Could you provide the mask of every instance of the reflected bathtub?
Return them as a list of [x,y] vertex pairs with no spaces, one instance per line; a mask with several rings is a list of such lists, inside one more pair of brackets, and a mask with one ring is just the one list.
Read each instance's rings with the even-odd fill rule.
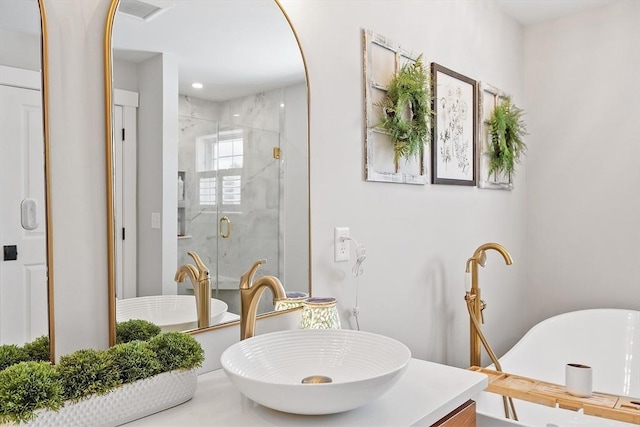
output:
[[[640,398],[640,311],[613,309],[592,309],[566,313],[544,320],[535,326],[510,350],[500,360],[504,372],[520,375],[558,384],[564,384],[566,363],[578,363],[591,366],[593,370],[593,391]],[[501,396],[483,391],[477,399],[478,427],[519,426],[561,427],[570,426],[609,427],[628,426],[632,424],[584,415],[581,411],[577,412],[539,405],[514,399],[519,422],[505,421]]]

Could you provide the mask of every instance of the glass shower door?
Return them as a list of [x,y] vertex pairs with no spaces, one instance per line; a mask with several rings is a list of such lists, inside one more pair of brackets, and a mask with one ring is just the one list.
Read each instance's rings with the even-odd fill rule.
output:
[[[256,276],[273,275],[282,279],[282,261],[280,255],[283,196],[280,162],[278,158],[280,138],[278,132],[238,126],[226,126],[211,120],[181,116],[180,123],[182,134],[179,144],[178,169],[178,265],[192,263],[187,251],[196,251],[210,270],[212,283],[212,296],[227,302],[229,313],[240,314],[239,282],[241,277],[258,259],[266,259],[267,263],[260,267]],[[273,311],[272,296],[268,291],[261,300],[258,312]],[[179,287],[179,293],[191,294],[190,283]]]
[[[281,212],[282,182],[279,155],[279,132],[244,127],[221,125],[218,138],[217,176],[219,193],[218,206],[217,270],[216,275],[217,295],[229,305],[229,311],[239,313],[239,279],[258,259],[266,259],[267,263],[261,266],[255,276],[272,275],[281,278],[281,261],[279,256]],[[268,290],[261,299],[258,312],[273,311],[272,294]]]
[[[190,251],[195,251],[209,269],[214,284],[218,254],[217,253],[217,212],[218,208],[216,194],[217,172],[217,165],[215,157],[215,150],[218,140],[218,122],[212,120],[180,115],[179,120],[181,131],[178,149],[178,168],[177,187],[178,225],[177,247],[178,265],[194,263],[192,259],[186,254]],[[191,282],[186,282],[178,287],[178,294],[193,294]]]

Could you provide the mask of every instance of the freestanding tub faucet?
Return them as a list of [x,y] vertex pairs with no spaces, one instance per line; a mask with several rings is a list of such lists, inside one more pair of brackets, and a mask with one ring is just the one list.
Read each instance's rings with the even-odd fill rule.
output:
[[[502,245],[495,243],[485,243],[477,248],[471,257],[467,260],[465,269],[466,273],[471,273],[471,290],[466,292],[465,298],[470,318],[470,366],[480,366],[481,362],[481,344],[483,344],[488,354],[498,371],[502,372],[502,368],[495,354],[481,330],[480,323],[483,319],[482,312],[486,305],[481,299],[480,289],[478,286],[478,265],[484,267],[486,264],[486,250],[491,249],[498,251],[503,257],[507,265],[511,265],[513,261],[509,253]],[[518,419],[514,404],[512,398],[504,396],[502,397],[505,416],[507,418]]]
[[210,326],[211,285],[209,269],[204,264],[196,252],[191,251],[187,254],[192,257],[197,267],[197,268],[190,264],[184,264],[178,267],[174,280],[178,283],[184,282],[188,276],[191,280],[193,286],[196,304],[198,329]]
[[481,299],[481,293],[478,284],[478,265],[484,267],[486,264],[486,250],[492,249],[498,251],[503,257],[507,265],[511,265],[513,262],[512,258],[508,252],[502,245],[495,243],[485,243],[477,248],[471,258],[467,259],[465,271],[471,274],[471,290],[466,297],[471,300],[472,306],[472,311],[471,315],[475,318],[476,322],[472,319],[470,325],[470,366],[480,366],[481,360],[481,339],[475,325],[482,320],[482,311],[484,308],[484,303]]
[[267,287],[273,292],[274,304],[279,300],[286,299],[286,295],[285,290],[279,279],[273,276],[263,276],[254,281],[254,276],[260,265],[267,262],[263,259],[255,262],[249,270],[241,276],[240,283],[241,304],[240,337],[241,341],[254,335],[257,312],[257,308],[260,297]]

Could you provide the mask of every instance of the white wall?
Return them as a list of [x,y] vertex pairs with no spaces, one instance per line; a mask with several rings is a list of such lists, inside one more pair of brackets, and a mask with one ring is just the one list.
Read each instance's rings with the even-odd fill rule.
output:
[[605,307],[640,309],[640,1],[627,0],[527,28],[525,35],[525,74],[529,132],[528,172],[530,177],[527,188],[529,211],[528,234],[530,264],[527,293],[529,324],[558,313],[582,308]]
[[[473,78],[486,81],[511,92],[519,103],[523,92],[522,30],[492,2],[443,1],[415,2],[354,1],[332,2],[310,0],[282,2],[299,34],[308,63],[311,88],[311,213],[313,294],[337,296],[344,315],[354,304],[355,282],[349,275],[351,263],[333,264],[333,226],[351,226],[351,235],[366,246],[368,255],[360,285],[361,328],[393,336],[408,344],[417,357],[463,366],[468,362],[468,322],[463,299],[465,288],[464,263],[479,244],[495,240],[505,245],[515,258],[515,265],[506,268],[495,254],[480,276],[489,307],[486,330],[499,353],[509,347],[522,332],[521,311],[527,266],[525,236],[526,200],[525,196],[526,172],[523,166],[511,193],[450,186],[417,186],[370,183],[363,181],[363,102],[361,28],[369,28],[401,43],[405,48],[424,53],[426,62],[435,61]],[[59,341],[58,355],[77,348],[106,346],[107,321],[103,79],[102,40],[108,2],[77,0],[48,0],[52,115],[53,222],[55,241],[56,325]]]
[[120,60],[113,58],[113,88],[135,92],[139,92],[138,81],[138,63],[122,60]]
[[308,182],[297,177],[308,176],[308,146],[304,143],[307,139],[307,89],[306,84],[286,87],[283,91],[284,105],[283,131],[281,135],[281,147],[283,148],[285,185],[284,192],[284,220],[280,219],[281,227],[284,222],[284,261],[284,271],[286,275],[285,287],[289,291],[306,291],[310,276],[309,255],[309,245],[307,239],[297,237],[304,235],[309,228],[309,218],[307,212],[309,204],[308,187]]
[[104,26],[109,2],[76,0],[72,1],[46,1],[49,57],[49,95],[50,151],[53,250],[54,264],[50,269],[54,282],[55,337],[56,357],[83,348],[105,348],[108,344],[108,318],[107,259],[104,83],[103,58]]
[[[178,122],[178,68],[177,59],[171,55],[159,54],[139,64],[138,71],[140,102],[138,112],[138,138],[137,223],[138,273],[137,286],[138,296],[166,294],[178,294],[174,278],[177,267],[177,250],[176,246],[177,226],[177,200],[175,195],[177,178]],[[151,216],[155,214],[160,216],[159,228],[154,228]]]
[[[523,103],[523,74],[522,29],[492,2],[446,1],[405,2],[391,1],[308,1],[284,0],[283,4],[297,31],[308,63],[311,92],[311,214],[313,295],[338,297],[342,315],[347,315],[355,303],[356,282],[351,276],[352,263],[333,263],[333,227],[349,225],[351,236],[367,247],[367,257],[359,288],[360,323],[362,329],[386,334],[407,343],[416,357],[463,366],[468,363],[468,318],[463,297],[465,292],[465,262],[478,245],[490,241],[503,243],[514,257],[514,265],[506,267],[498,254],[489,254],[489,264],[480,273],[481,286],[489,306],[486,317],[488,336],[498,352],[506,350],[522,333],[522,308],[527,265],[525,231],[526,220],[525,167],[520,169],[513,192],[482,190],[475,188],[437,185],[419,186],[364,182],[362,42],[361,28],[370,29],[398,42],[407,49],[424,54],[425,62],[434,61],[475,79],[484,80],[513,94],[516,103]],[[343,326],[350,325],[344,316]]]
[[[0,30],[0,65],[4,65],[36,71],[41,71],[40,39],[39,36],[26,34],[5,30]],[[32,12],[38,14],[37,9]]]
[[[344,315],[354,304],[356,282],[349,276],[352,263],[333,264],[333,226],[351,226],[351,235],[368,248],[359,300],[362,329],[390,335],[408,344],[416,357],[462,366],[468,363],[468,321],[464,306],[465,262],[479,244],[492,240],[504,244],[514,257],[514,265],[506,267],[495,253],[480,274],[480,285],[488,304],[485,329],[498,354],[509,348],[528,326],[533,310],[565,311],[575,300],[584,305],[634,304],[638,281],[638,103],[637,71],[638,57],[637,20],[630,36],[624,34],[628,16],[639,16],[628,1],[615,15],[620,17],[606,35],[594,30],[586,46],[576,47],[580,55],[572,60],[577,41],[559,23],[533,29],[527,35],[527,76],[532,87],[526,94],[545,93],[544,104],[533,96],[524,103],[524,31],[492,2],[448,1],[370,1],[282,0],[295,26],[308,62],[311,91],[311,213],[313,294],[337,296]],[[528,111],[530,153],[519,171],[513,192],[450,186],[414,186],[364,182],[363,101],[361,28],[372,29],[435,62],[513,93],[515,102]],[[49,65],[56,327],[58,355],[80,348],[107,346],[107,300],[102,41],[108,2],[95,0],[47,0],[50,55]],[[557,126],[554,111],[566,102],[568,127]],[[571,30],[597,24],[589,19],[567,20]],[[599,285],[618,284],[620,297],[604,294]],[[615,123],[604,134],[589,118]],[[588,160],[566,169],[578,152]],[[598,77],[567,89],[592,71]],[[579,141],[592,143],[604,141],[595,151]],[[614,163],[608,145],[621,152]],[[568,194],[579,196],[568,205],[563,200]],[[611,117],[608,107],[624,118]],[[567,267],[554,260],[567,258]],[[566,293],[556,291],[569,282]],[[552,234],[567,234],[561,241]],[[605,50],[611,40],[619,43]],[[555,258],[544,251],[560,253]]]

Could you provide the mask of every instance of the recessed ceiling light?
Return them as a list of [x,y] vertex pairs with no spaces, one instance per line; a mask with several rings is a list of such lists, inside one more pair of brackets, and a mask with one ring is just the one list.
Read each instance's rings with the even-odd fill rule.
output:
[[282,102],[280,105],[281,108],[284,108],[285,106],[284,102],[283,104]]
[[198,82],[194,82],[193,84],[192,82],[192,87],[196,89],[201,89],[203,88],[203,84]]
[[240,117],[240,114],[236,113],[235,113],[231,116],[236,117]]

